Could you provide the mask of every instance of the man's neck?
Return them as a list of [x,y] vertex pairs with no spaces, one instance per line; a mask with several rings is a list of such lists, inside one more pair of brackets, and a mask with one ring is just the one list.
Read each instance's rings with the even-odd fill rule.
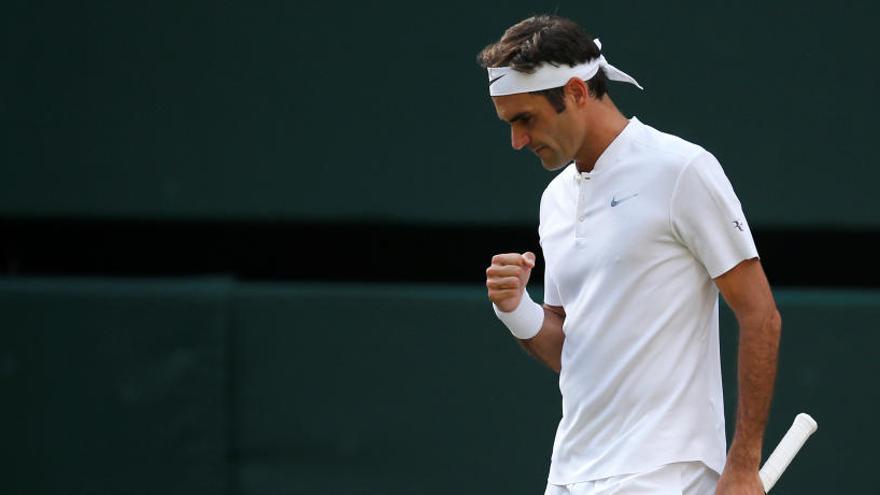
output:
[[576,166],[579,172],[589,172],[593,170],[598,159],[607,148],[623,130],[630,121],[622,115],[607,95],[594,109],[595,113],[588,123],[584,144],[575,157]]

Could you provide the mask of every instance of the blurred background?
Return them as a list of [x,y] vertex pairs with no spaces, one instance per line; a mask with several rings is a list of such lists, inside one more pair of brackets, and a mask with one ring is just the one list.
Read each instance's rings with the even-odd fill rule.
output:
[[[550,178],[531,154],[511,151],[507,126],[496,119],[475,54],[516,21],[535,13],[553,12],[573,18],[602,40],[608,60],[638,79],[646,91],[614,83],[609,92],[624,114],[702,145],[716,154],[741,197],[783,316],[784,328],[777,390],[765,444],[771,450],[799,411],[812,413],[820,427],[773,493],[875,493],[869,477],[877,438],[870,411],[878,404],[880,293],[875,260],[880,244],[880,153],[873,139],[877,129],[876,2],[775,2],[469,2],[196,2],[7,2],[3,6],[0,101],[0,494],[355,494],[542,493],[560,405],[555,375],[527,357],[492,314],[484,292],[484,268],[496,252],[537,250],[538,199]],[[722,353],[729,432],[736,399],[734,317],[725,307],[722,311]],[[533,276],[533,297],[540,298],[541,265]]]

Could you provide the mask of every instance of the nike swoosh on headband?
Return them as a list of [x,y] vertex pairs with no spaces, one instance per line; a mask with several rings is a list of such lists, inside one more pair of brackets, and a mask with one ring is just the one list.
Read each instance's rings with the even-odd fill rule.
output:
[[489,86],[490,86],[497,81],[502,78],[506,76],[508,74],[502,74],[489,81]]

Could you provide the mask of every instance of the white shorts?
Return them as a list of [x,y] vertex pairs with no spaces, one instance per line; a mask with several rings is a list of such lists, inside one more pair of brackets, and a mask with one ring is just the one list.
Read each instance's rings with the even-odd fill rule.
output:
[[664,465],[652,471],[618,476],[597,480],[564,485],[558,485],[548,484],[544,495],[714,495],[719,477],[719,474],[705,466],[702,462],[683,462]]

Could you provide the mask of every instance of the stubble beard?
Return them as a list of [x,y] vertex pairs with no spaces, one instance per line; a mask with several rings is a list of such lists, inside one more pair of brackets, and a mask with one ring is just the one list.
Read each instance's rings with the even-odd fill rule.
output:
[[[561,157],[557,160],[555,160],[551,163],[541,158],[541,162],[544,169],[551,172],[560,170],[572,162],[574,160],[571,158],[566,159]],[[558,155],[554,154],[554,158]]]

